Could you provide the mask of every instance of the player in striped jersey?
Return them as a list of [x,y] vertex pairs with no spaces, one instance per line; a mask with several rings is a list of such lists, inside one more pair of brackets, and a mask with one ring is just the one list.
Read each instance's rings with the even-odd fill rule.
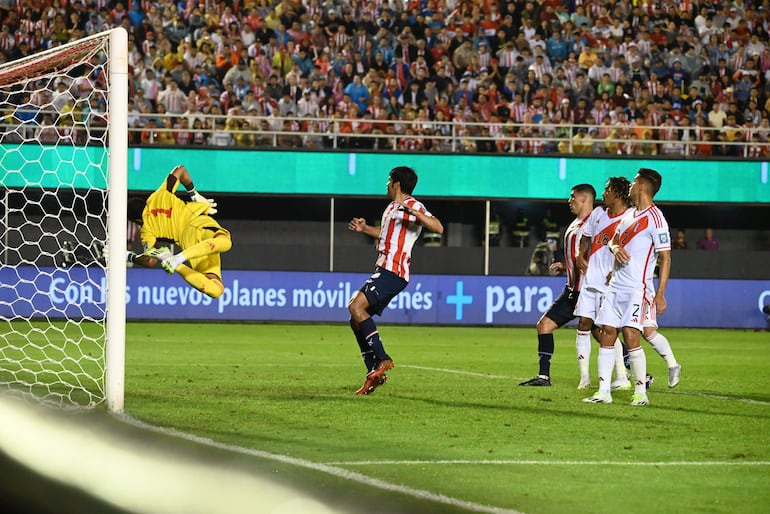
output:
[[[583,284],[575,312],[578,318],[576,346],[580,375],[579,390],[590,387],[589,363],[591,350],[591,333],[598,342],[600,329],[594,323],[608,286],[608,278],[613,269],[614,257],[607,247],[613,236],[618,225],[630,208],[629,188],[631,183],[624,177],[613,177],[607,180],[603,194],[603,205],[594,209],[583,228],[577,265],[584,274]],[[616,375],[628,382],[623,359],[623,350],[619,340],[615,341],[616,360]]]
[[558,262],[551,265],[550,270],[554,275],[566,270],[567,282],[562,292],[549,309],[540,319],[536,325],[538,340],[539,374],[533,378],[518,385],[523,386],[551,386],[550,375],[550,365],[555,346],[553,332],[575,318],[574,312],[581,286],[581,274],[577,266],[578,249],[584,225],[593,209],[593,205],[596,195],[595,189],[589,184],[580,184],[573,187],[568,201],[571,211],[576,217],[567,228],[564,235],[564,246],[565,262]]
[[[599,376],[599,389],[593,396],[582,400],[588,403],[613,403],[610,392],[612,367],[615,359],[614,343],[620,330],[628,348],[631,368],[635,381],[631,405],[645,405],[649,404],[646,392],[646,357],[640,343],[645,317],[645,302],[649,301],[657,313],[662,314],[666,308],[665,292],[670,273],[670,238],[668,224],[662,213],[652,201],[663,180],[657,171],[642,167],[638,172],[630,188],[630,196],[635,209],[627,213],[619,224],[609,245],[610,250],[615,256],[615,265],[607,293],[596,321],[602,328],[598,360]],[[657,292],[648,291],[657,259],[659,263],[659,284]]]
[[391,169],[387,186],[387,196],[391,201],[382,214],[380,227],[367,225],[364,218],[352,218],[348,228],[352,231],[361,232],[378,239],[377,249],[378,253],[374,273],[351,299],[348,306],[350,314],[350,325],[361,350],[361,355],[368,371],[363,386],[355,392],[359,395],[370,394],[387,379],[385,372],[394,367],[393,361],[384,348],[372,315],[381,315],[391,300],[407,286],[410,276],[411,251],[423,228],[431,232],[443,234],[443,224],[427,210],[423,204],[411,196],[418,179],[414,169],[404,166]]

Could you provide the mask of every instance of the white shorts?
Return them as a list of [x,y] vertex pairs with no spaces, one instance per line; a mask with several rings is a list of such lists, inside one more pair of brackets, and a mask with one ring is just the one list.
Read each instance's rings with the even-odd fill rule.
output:
[[620,329],[624,327],[630,327],[642,331],[645,317],[645,300],[643,291],[625,290],[610,290],[606,294],[598,316],[595,322],[598,325],[614,327]]
[[602,304],[604,300],[605,293],[592,289],[586,289],[581,290],[576,307],[574,312],[575,316],[587,318],[592,320],[596,320]]

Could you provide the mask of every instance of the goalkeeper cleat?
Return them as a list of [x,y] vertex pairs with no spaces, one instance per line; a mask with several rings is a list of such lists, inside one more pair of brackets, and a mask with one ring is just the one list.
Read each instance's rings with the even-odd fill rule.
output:
[[145,251],[143,255],[148,257],[152,257],[160,261],[167,259],[173,256],[173,254],[170,249],[171,248],[165,247],[160,247],[158,248],[151,248]]
[[632,395],[632,400],[630,404],[630,405],[637,406],[645,406],[649,404],[648,398],[646,394],[636,394]]
[[581,400],[585,403],[596,403],[609,404],[613,402],[613,400],[610,393],[605,393],[598,391],[592,396]]
[[672,388],[676,387],[679,383],[681,378],[681,367],[678,363],[676,366],[668,368],[669,379],[668,380],[668,388]]
[[175,271],[176,266],[173,262],[173,256],[165,259],[161,261],[161,266],[166,272],[166,273],[170,275],[174,273]]

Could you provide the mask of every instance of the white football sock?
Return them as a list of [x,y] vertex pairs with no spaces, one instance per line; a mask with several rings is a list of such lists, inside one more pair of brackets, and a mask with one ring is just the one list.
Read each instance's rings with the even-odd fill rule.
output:
[[629,357],[632,373],[634,377],[634,394],[646,394],[646,357],[642,347],[640,347],[633,349],[629,349]]
[[616,379],[628,379],[628,374],[625,365],[623,353],[623,349],[622,344],[619,339],[616,339],[614,344],[615,372]]
[[577,330],[576,343],[576,351],[581,381],[590,380],[590,373],[589,369],[591,349],[591,340],[590,331],[585,331]]
[[665,360],[669,368],[677,366],[678,363],[674,355],[669,342],[665,336],[657,332],[654,332],[649,339],[646,339],[660,356]]
[[611,387],[612,371],[613,367],[615,350],[611,347],[607,348],[600,347],[598,354],[599,391],[603,393],[610,394]]

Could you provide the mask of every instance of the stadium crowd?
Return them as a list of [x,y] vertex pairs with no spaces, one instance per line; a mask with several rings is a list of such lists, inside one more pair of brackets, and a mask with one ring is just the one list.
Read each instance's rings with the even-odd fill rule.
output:
[[770,0],[514,0],[371,0],[179,0],[129,0],[129,4],[107,0],[0,0],[0,64],[120,25],[129,31],[131,144],[174,144],[181,145],[388,148],[404,151],[512,152],[529,154],[573,153],[758,156],[770,155]]

